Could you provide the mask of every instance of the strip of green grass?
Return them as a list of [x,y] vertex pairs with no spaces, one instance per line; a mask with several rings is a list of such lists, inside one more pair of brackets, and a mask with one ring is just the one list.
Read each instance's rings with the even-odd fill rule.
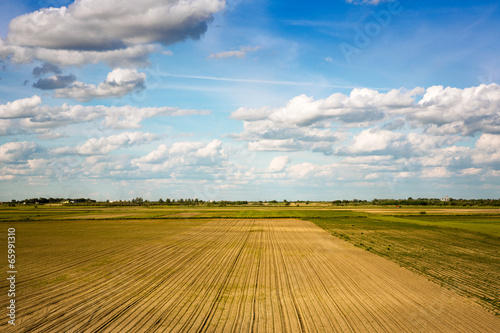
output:
[[450,222],[443,221],[439,226],[429,225],[428,221],[420,221],[416,223],[410,218],[387,216],[382,218],[378,217],[361,218],[314,218],[308,219],[335,236],[343,239],[359,247],[370,251],[397,263],[426,277],[431,280],[468,297],[472,298],[485,307],[498,315],[500,311],[500,238],[487,234],[454,227],[450,228],[443,226]]
[[405,218],[406,221],[410,221],[417,224],[437,226],[452,228],[457,228],[471,231],[478,232],[500,237],[500,216],[490,216],[486,215],[482,216],[458,215],[444,216],[438,215],[440,216],[410,216]]

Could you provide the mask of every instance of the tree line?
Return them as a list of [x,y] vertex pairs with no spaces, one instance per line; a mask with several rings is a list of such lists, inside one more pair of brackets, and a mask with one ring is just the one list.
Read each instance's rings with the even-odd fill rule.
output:
[[460,199],[448,198],[445,200],[437,198],[420,198],[414,199],[410,197],[406,199],[383,199],[363,200],[355,199],[349,200],[317,201],[301,201],[303,200],[289,201],[285,200],[281,201],[274,200],[266,201],[244,201],[240,200],[234,201],[227,200],[213,201],[205,201],[197,198],[163,199],[161,198],[155,201],[148,200],[141,197],[137,197],[131,200],[105,201],[99,201],[88,198],[47,198],[42,197],[20,200],[13,200],[1,204],[11,206],[21,205],[35,205],[54,204],[73,205],[96,206],[200,206],[230,206],[253,205],[279,205],[290,206],[291,203],[299,206],[308,205],[312,203],[327,204],[334,206],[355,206],[366,205],[389,206],[500,206],[500,199]]

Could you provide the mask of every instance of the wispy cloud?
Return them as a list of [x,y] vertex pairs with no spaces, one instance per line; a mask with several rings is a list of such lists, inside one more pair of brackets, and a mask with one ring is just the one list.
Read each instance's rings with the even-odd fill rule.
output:
[[346,0],[347,3],[351,3],[355,5],[367,4],[370,5],[377,5],[384,2],[389,2],[394,1],[396,0]]
[[[220,77],[197,75],[189,75],[177,74],[162,72],[158,72],[154,74],[156,75],[166,77],[184,78],[188,79],[201,80],[220,81],[231,82],[244,83],[267,84],[272,85],[295,86],[313,86],[329,88],[350,89],[361,88],[360,86],[350,85],[337,85],[328,83],[316,82],[287,81],[279,80],[272,80],[256,79],[242,78]],[[372,89],[378,90],[385,91],[391,90],[393,88],[379,87],[373,87]]]
[[215,59],[234,58],[232,57],[239,58],[245,58],[247,53],[250,52],[254,52],[260,49],[260,46],[250,47],[252,46],[246,46],[244,47],[240,47],[240,49],[238,50],[225,51],[213,54],[212,54],[207,58],[210,59]]

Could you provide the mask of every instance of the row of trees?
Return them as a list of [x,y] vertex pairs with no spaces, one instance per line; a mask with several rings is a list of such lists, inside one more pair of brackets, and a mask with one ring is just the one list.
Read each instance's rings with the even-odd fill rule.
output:
[[449,198],[446,200],[435,198],[427,199],[429,198],[421,198],[415,199],[411,198],[405,199],[401,199],[397,200],[391,199],[374,199],[370,204],[377,205],[386,206],[390,205],[423,206],[500,206],[500,199],[457,199]]
[[13,200],[9,203],[14,204],[50,204],[71,203],[80,204],[84,203],[88,204],[95,203],[98,201],[87,198],[47,198],[41,197],[39,198],[34,198],[26,199],[18,201],[17,200]]
[[[315,201],[289,201],[285,200],[281,201],[276,200],[251,202],[247,201],[229,201],[225,200],[219,201],[204,201],[196,198],[180,199],[160,199],[156,201],[152,201],[137,197],[131,200],[110,201],[100,202],[87,198],[78,198],[74,199],[68,198],[42,198],[36,198],[26,199],[19,201],[13,200],[5,204],[12,206],[18,204],[29,204],[33,205],[40,204],[57,204],[98,206],[153,206],[157,205],[176,206],[197,206],[201,205],[212,206],[257,205],[281,205],[290,206],[291,202],[296,205],[309,204]],[[374,199],[371,201],[354,199],[352,200],[336,200],[329,202],[317,202],[315,203],[330,204],[336,206],[351,206],[368,205],[391,206],[500,206],[500,199],[458,199],[448,198],[444,200],[436,198],[421,198],[415,199],[411,198],[405,199]]]

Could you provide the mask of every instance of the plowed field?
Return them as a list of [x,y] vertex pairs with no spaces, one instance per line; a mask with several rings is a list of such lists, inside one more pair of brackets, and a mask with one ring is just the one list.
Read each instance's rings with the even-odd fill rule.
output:
[[[498,332],[500,319],[474,303],[383,258],[338,239],[310,222],[290,219],[243,219],[189,222],[184,229],[180,223],[169,230],[167,220],[151,234],[138,232],[149,228],[146,221],[129,228],[139,228],[133,241],[126,237],[107,240],[103,234],[88,247],[57,254],[61,240],[54,234],[42,248],[55,251],[29,256],[26,252],[23,265],[19,264],[19,289],[16,328],[8,327],[6,319],[2,320],[0,327],[1,332],[86,332],[223,331],[244,332],[251,331],[396,332]],[[7,289],[6,283],[2,281],[0,293],[5,296]],[[114,222],[93,222],[93,227]]]

